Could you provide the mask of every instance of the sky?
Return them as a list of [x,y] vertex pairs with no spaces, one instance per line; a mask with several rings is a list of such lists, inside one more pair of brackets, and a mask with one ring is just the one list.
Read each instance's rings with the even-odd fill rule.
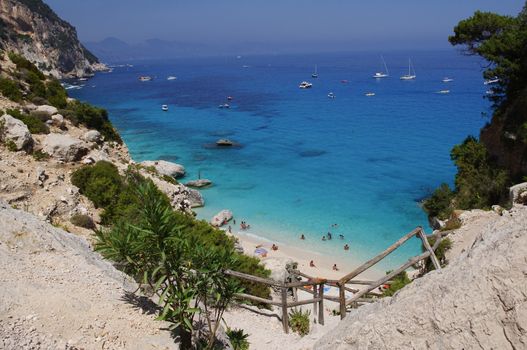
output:
[[240,46],[258,43],[277,47],[292,46],[310,48],[318,47],[340,51],[379,49],[396,49],[443,48],[450,47],[446,39],[458,21],[473,14],[475,10],[491,11],[515,16],[526,2],[518,0],[329,0],[88,0],[43,0],[63,18],[76,27],[82,42],[100,41],[108,37],[114,37],[130,43],[137,43],[151,38],[189,43],[211,45]]

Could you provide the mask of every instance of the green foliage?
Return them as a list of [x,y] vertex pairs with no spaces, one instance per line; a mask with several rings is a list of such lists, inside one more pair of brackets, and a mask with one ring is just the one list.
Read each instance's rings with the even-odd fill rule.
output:
[[13,52],[9,52],[8,54],[9,58],[16,66],[19,71],[24,70],[24,69],[28,71],[32,72],[36,75],[39,80],[44,80],[45,78],[44,74],[33,64],[28,60],[22,56],[17,54]]
[[41,150],[37,150],[32,153],[33,158],[37,161],[44,161],[50,158],[50,155],[47,153]]
[[249,341],[247,339],[249,336],[249,334],[245,333],[243,329],[235,329],[227,328],[227,329],[226,333],[234,350],[248,350],[250,345]]
[[89,128],[98,130],[103,135],[107,141],[115,141],[121,144],[122,142],[120,137],[109,120],[108,115],[106,110],[92,106],[86,103],[82,103],[78,101],[70,102],[66,107],[67,109],[63,115],[67,118],[71,120],[73,124],[78,123],[83,124]]
[[53,79],[46,83],[46,94],[45,98],[49,101],[50,104],[58,108],[63,108],[67,107],[67,98],[68,96],[66,90],[62,86],[58,80]]
[[11,109],[6,111],[6,113],[17,119],[21,120],[29,129],[30,133],[35,134],[48,134],[49,130],[48,126],[41,120],[37,117],[30,115],[25,114],[15,109]]
[[458,229],[462,226],[461,220],[457,217],[453,217],[446,221],[445,227],[441,228],[441,231],[448,231]]
[[21,94],[20,86],[14,81],[10,79],[6,78],[0,78],[0,93],[5,97],[13,101],[18,102],[22,99],[22,92]]
[[[446,253],[452,246],[452,241],[448,238],[443,238],[435,251],[435,254],[441,266],[445,266],[448,262],[446,258]],[[426,272],[430,271],[435,270],[435,268],[430,257],[425,262],[425,266],[424,268]],[[436,241],[436,237],[431,237],[427,239],[429,243],[432,247]],[[425,253],[426,249],[422,244],[421,250]]]
[[124,222],[115,225],[108,231],[97,231],[96,249],[104,256],[121,264],[126,272],[147,284],[157,296],[162,310],[159,319],[166,320],[172,324],[171,328],[179,330],[184,348],[190,347],[195,316],[203,317],[209,329],[207,342],[210,349],[215,344],[215,335],[225,310],[232,301],[235,294],[241,291],[237,281],[222,273],[223,269],[232,268],[235,264],[237,257],[232,250],[222,246],[204,245],[200,236],[194,234],[190,235],[187,227],[181,224],[181,218],[160,195],[153,182],[147,182],[136,187],[138,194],[142,201],[136,224],[132,225]]
[[73,225],[81,227],[88,229],[94,229],[96,228],[95,224],[93,220],[90,216],[83,214],[76,214],[71,217],[70,221]]
[[178,182],[174,177],[167,175],[162,175],[161,177],[163,180],[167,182],[175,185],[179,183]]
[[431,197],[425,200],[423,207],[430,217],[437,217],[442,220],[448,219],[453,211],[452,204],[452,199],[454,198],[454,194],[451,190],[447,184],[443,183],[439,188],[435,190]]
[[5,142],[6,146],[9,151],[15,152],[19,149],[18,148],[14,142],[15,141],[10,140],[6,140]]
[[458,169],[455,180],[456,188],[456,204],[458,209],[488,208],[494,204],[500,203],[507,198],[507,186],[509,182],[508,172],[495,166],[491,161],[487,151],[484,145],[472,137],[468,137],[463,143],[454,147],[451,153],[451,157]]
[[301,309],[293,308],[289,314],[289,324],[292,330],[302,336],[309,334],[310,326],[310,311],[306,310],[305,312]]
[[[383,291],[383,296],[392,296],[399,290],[411,282],[406,271],[404,271],[399,274],[395,276],[392,280],[393,283],[390,284],[388,288]],[[393,271],[387,271],[386,274],[388,274],[392,272]]]

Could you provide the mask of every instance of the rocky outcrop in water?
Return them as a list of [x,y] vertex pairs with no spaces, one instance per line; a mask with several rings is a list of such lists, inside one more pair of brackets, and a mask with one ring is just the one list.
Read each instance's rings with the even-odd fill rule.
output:
[[5,51],[12,51],[25,57],[39,67],[43,72],[48,73],[58,78],[71,77],[79,77],[91,75],[94,71],[106,68],[98,62],[97,58],[93,55],[79,42],[75,28],[57,16],[50,7],[40,0],[1,0],[0,5],[0,48]]

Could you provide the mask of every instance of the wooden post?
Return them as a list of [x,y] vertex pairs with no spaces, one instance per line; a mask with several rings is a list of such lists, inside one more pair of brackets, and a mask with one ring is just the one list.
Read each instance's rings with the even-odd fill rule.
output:
[[319,293],[318,292],[318,288],[317,284],[314,284],[313,287],[313,319],[316,324],[317,320],[317,298]]
[[284,331],[287,334],[289,331],[288,313],[287,306],[287,288],[283,287],[281,288],[282,316],[282,320]]
[[[423,245],[428,252],[430,252],[430,258],[436,270],[441,270],[441,266],[436,256],[435,255],[434,251],[430,245],[429,242],[422,229],[419,231],[419,235],[423,243]],[[436,238],[439,240],[442,238]]]
[[320,299],[318,303],[318,312],[319,310],[318,317],[318,322],[320,325],[324,325],[324,308],[323,304],[324,296],[324,283],[320,283],[322,284],[319,284],[319,297]]
[[339,294],[340,312],[340,316],[341,320],[345,318],[346,316],[346,304],[345,289],[345,285],[339,282],[338,284],[339,290]]

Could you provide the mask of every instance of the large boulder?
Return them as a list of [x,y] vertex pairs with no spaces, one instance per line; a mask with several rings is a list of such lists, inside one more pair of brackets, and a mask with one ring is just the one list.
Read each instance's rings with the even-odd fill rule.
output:
[[263,263],[266,269],[270,270],[271,272],[270,278],[275,281],[280,282],[291,282],[291,276],[287,268],[293,265],[294,261],[290,258],[286,258],[270,257],[264,259]]
[[0,140],[4,142],[10,141],[16,146],[16,150],[24,150],[29,151],[33,148],[34,141],[30,132],[29,131],[27,126],[21,121],[7,114],[0,117]]
[[219,227],[225,224],[233,218],[233,213],[229,210],[222,210],[211,219],[210,223],[214,226]]
[[83,135],[82,139],[87,142],[94,142],[96,143],[101,141],[102,139],[101,133],[99,131],[95,130],[89,130]]
[[176,178],[183,177],[185,174],[185,169],[182,165],[162,160],[158,160],[156,161],[144,161],[139,164],[146,168],[152,167],[161,175],[170,176]]
[[512,204],[519,202],[523,202],[523,198],[527,192],[527,182],[524,182],[510,187],[509,192],[510,200]]
[[55,107],[48,105],[41,105],[36,108],[36,111],[41,113],[45,113],[50,117],[58,113],[58,109]]
[[187,188],[188,192],[188,198],[190,202],[191,207],[194,208],[198,207],[202,207],[206,204],[202,195],[199,191],[193,189]]
[[80,140],[67,135],[52,133],[47,135],[43,142],[43,151],[49,154],[53,157],[66,162],[71,162],[80,160],[83,156],[87,154],[88,148],[86,144]]
[[51,116],[51,124],[56,126],[59,127],[63,127],[64,125],[64,117],[60,114],[55,114]]
[[212,181],[207,179],[196,179],[198,180],[193,180],[186,183],[185,185],[189,187],[193,187],[200,188],[207,187],[212,185]]

